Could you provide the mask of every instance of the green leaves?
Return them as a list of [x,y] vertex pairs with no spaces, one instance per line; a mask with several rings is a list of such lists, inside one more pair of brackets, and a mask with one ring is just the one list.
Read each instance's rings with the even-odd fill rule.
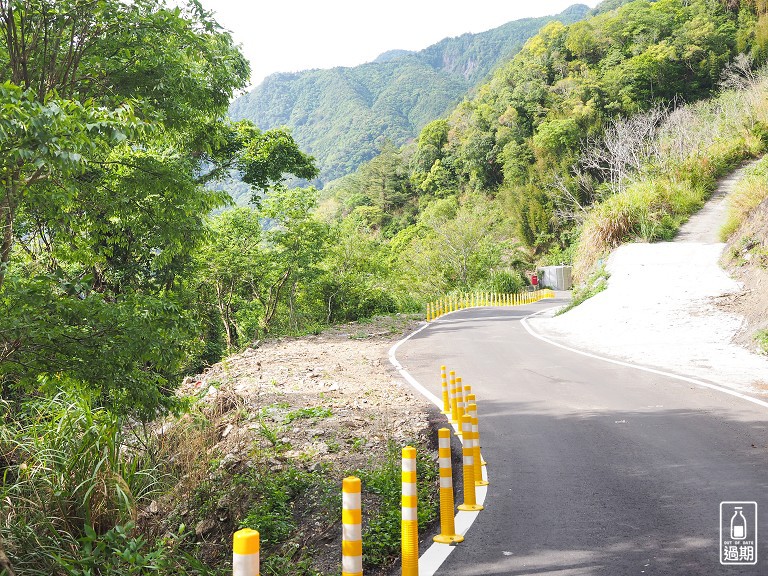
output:
[[242,122],[237,124],[238,136],[242,139],[243,149],[236,162],[236,167],[241,173],[243,181],[261,190],[265,190],[274,185],[282,183],[286,174],[291,174],[299,178],[310,180],[318,175],[318,171],[314,164],[314,158],[303,153],[286,129],[275,129],[262,132],[255,128],[252,124]]
[[44,103],[36,100],[33,93],[6,81],[0,87],[0,170],[5,182],[13,181],[14,173],[29,175],[29,171],[46,170],[49,175],[56,173],[69,174],[83,170],[87,155],[94,154],[101,147],[113,142],[125,139],[141,127],[129,106],[125,105],[111,111],[94,105],[92,101],[83,103],[51,97]]

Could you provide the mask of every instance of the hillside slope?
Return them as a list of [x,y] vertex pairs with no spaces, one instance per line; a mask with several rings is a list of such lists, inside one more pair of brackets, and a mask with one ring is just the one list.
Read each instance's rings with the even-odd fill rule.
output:
[[739,178],[725,178],[708,204],[687,223],[675,241],[650,244],[636,243],[623,245],[611,254],[607,266],[610,276],[607,289],[579,306],[558,317],[533,319],[530,324],[541,334],[577,348],[606,354],[648,366],[652,366],[752,393],[768,393],[768,358],[756,354],[732,342],[744,324],[744,317],[719,305],[721,300],[731,298],[742,290],[740,284],[729,276],[718,264],[726,244],[714,241],[711,232],[720,230],[726,214],[718,209]]
[[271,75],[252,91],[231,103],[230,114],[233,119],[249,119],[263,129],[287,125],[302,149],[316,157],[321,171],[320,182],[326,182],[348,173],[375,155],[383,141],[388,140],[399,146],[414,137],[425,124],[445,113],[474,86],[484,79],[498,64],[511,58],[531,36],[550,21],[575,22],[585,17],[590,10],[586,5],[575,5],[555,16],[517,20],[485,32],[445,39],[419,52],[389,51],[370,63],[350,68],[341,67]]

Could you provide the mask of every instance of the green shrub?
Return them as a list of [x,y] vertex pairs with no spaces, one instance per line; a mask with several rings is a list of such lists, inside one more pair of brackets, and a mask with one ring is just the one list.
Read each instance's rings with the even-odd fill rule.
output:
[[287,413],[285,417],[285,424],[288,424],[298,419],[304,419],[317,420],[331,417],[332,413],[331,409],[321,406],[314,406],[316,407],[301,408]]
[[192,556],[180,549],[181,544],[191,533],[182,529],[178,534],[169,536],[154,544],[150,544],[141,535],[133,535],[133,522],[124,526],[120,525],[114,527],[103,534],[97,534],[91,527],[86,526],[84,536],[79,539],[79,548],[74,555],[57,555],[58,566],[66,576],[143,576],[147,574],[166,574],[198,576],[219,574],[223,576],[224,571],[209,568]]
[[[399,552],[401,533],[401,493],[402,489],[401,466],[401,447],[392,442],[388,445],[386,458],[384,462],[370,469],[356,471],[361,480],[363,492],[371,493],[378,497],[379,509],[376,515],[369,518],[363,529],[363,558],[366,568],[386,567]],[[436,464],[429,456],[425,448],[417,447],[417,485],[419,530],[424,530],[437,518],[438,504],[438,495],[435,483],[438,476]]]
[[755,335],[755,339],[763,354],[768,354],[768,329],[758,331]]
[[500,294],[515,294],[524,290],[527,285],[527,281],[520,271],[512,270],[497,270],[492,272],[488,280],[482,287],[482,289]]
[[56,574],[61,558],[70,558],[74,567],[82,556],[81,539],[104,535],[135,518],[138,509],[163,488],[166,478],[143,450],[136,450],[126,437],[122,420],[106,410],[93,407],[81,389],[73,386],[71,392],[61,392],[51,399],[30,400],[0,427],[0,443],[5,460],[11,463],[5,468],[0,485],[0,502],[15,502],[12,508],[0,507],[0,525],[9,527],[3,535],[12,563],[22,573]]

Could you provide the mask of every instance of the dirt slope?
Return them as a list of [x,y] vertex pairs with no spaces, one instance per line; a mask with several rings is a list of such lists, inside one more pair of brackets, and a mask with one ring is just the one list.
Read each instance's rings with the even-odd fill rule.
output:
[[[280,556],[296,564],[290,571],[268,572],[276,574],[338,574],[341,550],[340,508],[329,512],[328,506],[340,506],[341,479],[348,474],[380,467],[391,458],[392,449],[413,442],[431,449],[436,443],[433,422],[440,413],[401,379],[388,362],[387,353],[392,344],[421,324],[415,316],[397,316],[338,326],[319,335],[271,340],[238,354],[185,381],[179,393],[201,398],[190,415],[158,423],[156,432],[171,457],[187,467],[175,491],[141,512],[139,521],[145,533],[159,537],[174,533],[182,522],[194,530],[195,542],[209,566],[222,566],[231,561],[231,535],[255,505],[240,479],[257,470],[264,478],[279,477],[288,493],[294,478],[322,477],[322,490],[313,488],[291,503],[293,531],[288,542],[276,548],[263,544],[263,561]],[[363,491],[364,527],[377,510],[377,498]],[[436,451],[425,448],[424,455],[435,461]],[[388,571],[387,562],[378,570],[368,570],[372,575]],[[262,538],[270,537],[268,528]]]
[[768,330],[768,200],[764,200],[750,215],[740,228],[733,234],[724,251],[721,261],[731,274],[743,286],[740,291],[723,297],[719,304],[722,309],[742,316],[746,321],[735,337],[734,341],[754,351],[761,349],[755,339],[755,334],[761,330]]

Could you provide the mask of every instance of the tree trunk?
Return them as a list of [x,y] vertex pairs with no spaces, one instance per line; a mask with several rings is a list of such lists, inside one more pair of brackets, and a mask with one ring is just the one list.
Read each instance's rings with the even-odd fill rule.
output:
[[8,265],[10,261],[11,251],[13,244],[13,227],[15,212],[15,208],[12,202],[12,191],[6,189],[4,198],[0,204],[0,226],[2,229],[2,236],[0,242],[0,288],[2,288],[6,274]]
[[231,328],[229,320],[228,308],[223,299],[222,289],[219,283],[216,281],[217,306],[225,332],[225,339],[228,353],[232,347],[232,339]]

